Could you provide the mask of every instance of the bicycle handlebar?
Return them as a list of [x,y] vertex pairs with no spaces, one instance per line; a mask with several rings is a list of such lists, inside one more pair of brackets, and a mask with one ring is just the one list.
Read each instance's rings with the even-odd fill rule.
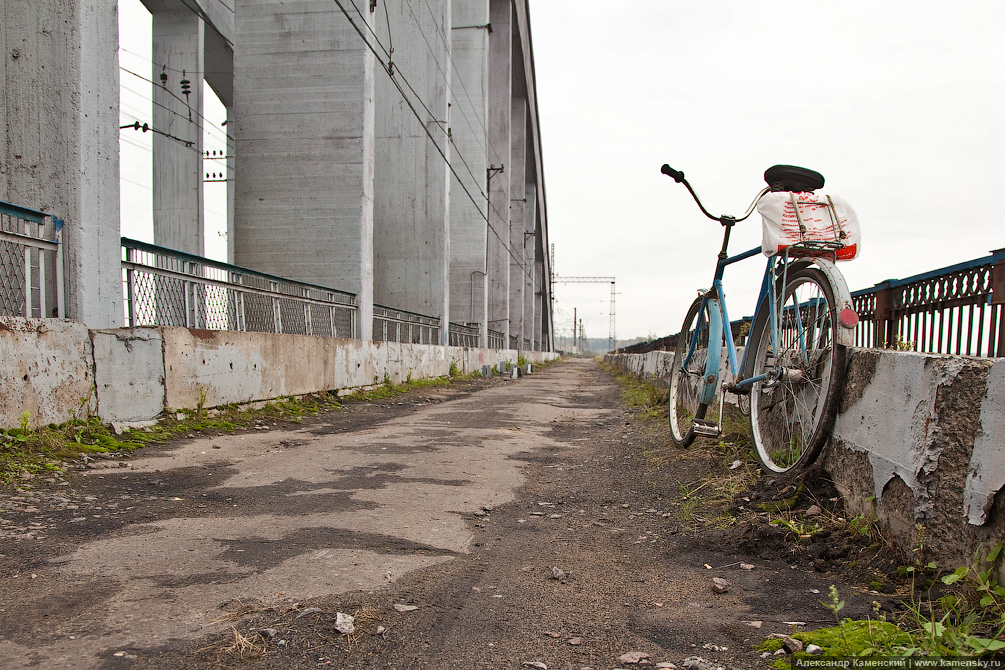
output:
[[724,225],[730,225],[744,220],[750,216],[759,200],[770,189],[767,187],[763,188],[753,200],[743,216],[736,218],[725,215],[716,216],[712,214],[706,209],[693,189],[686,179],[683,172],[674,169],[667,164],[664,164],[661,169],[661,173],[674,179],[676,183],[681,183],[685,186],[700,209],[707,217]]
[[662,174],[669,176],[679,183],[684,180],[684,173],[680,171],[675,170],[667,164],[664,164],[661,169]]

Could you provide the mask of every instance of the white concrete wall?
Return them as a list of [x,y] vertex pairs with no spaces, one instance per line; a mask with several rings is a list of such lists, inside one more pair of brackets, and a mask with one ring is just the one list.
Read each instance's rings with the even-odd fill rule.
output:
[[95,409],[92,347],[87,328],[78,322],[53,319],[38,320],[15,317],[0,317],[0,421],[4,428],[18,427],[23,414],[28,413],[29,425],[33,428],[50,423],[61,423],[73,417],[75,412],[81,416],[86,416]]
[[[985,359],[878,350],[851,350],[839,411],[832,433],[819,461],[842,494],[850,515],[876,516],[894,542],[909,551],[917,538],[917,524],[923,525],[929,550],[952,561],[965,560],[981,542],[995,541],[1005,528],[1005,359]],[[667,386],[673,355],[669,351],[640,354],[607,355],[604,359],[630,374]]]
[[395,382],[448,375],[452,364],[466,374],[505,361],[516,363],[520,354],[533,363],[556,358],[552,353],[405,344],[279,334],[211,331],[171,327],[118,328],[89,331],[78,322],[0,317],[0,428],[16,427],[26,410],[32,426],[64,422],[76,416],[96,414],[106,421],[140,421],[155,418],[164,410],[268,400],[283,396],[362,387],[382,383],[386,376]]

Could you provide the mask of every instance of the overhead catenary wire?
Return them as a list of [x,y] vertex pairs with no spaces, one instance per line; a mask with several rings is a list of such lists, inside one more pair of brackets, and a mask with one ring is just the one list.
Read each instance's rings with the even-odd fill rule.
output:
[[[401,95],[406,105],[419,122],[420,126],[453,175],[457,178],[458,183],[479,214],[485,221],[488,228],[502,244],[510,256],[530,279],[536,284],[535,278],[527,269],[525,264],[516,255],[510,247],[509,242],[503,238],[491,223],[489,215],[482,212],[479,205],[444,152],[423,122],[420,114],[404,91],[392,72],[363,32],[349,14],[341,0],[333,0],[343,14],[360,37],[366,47],[374,56]],[[491,200],[482,193],[487,203],[491,206]]]
[[[120,70],[160,88],[184,105],[188,106],[188,102],[180,97],[172,91],[164,87],[150,79],[128,69],[120,66]],[[194,111],[197,117],[207,123],[211,124],[213,123],[197,110]],[[226,136],[229,141],[233,141],[235,139],[227,132]],[[161,106],[166,109],[170,109],[156,102],[151,99],[152,103]],[[201,129],[205,129],[204,125],[196,123],[197,127]],[[171,110],[176,114],[181,115],[177,111]]]

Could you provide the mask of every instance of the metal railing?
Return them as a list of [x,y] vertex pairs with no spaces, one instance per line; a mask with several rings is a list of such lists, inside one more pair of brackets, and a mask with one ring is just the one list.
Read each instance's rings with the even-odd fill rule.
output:
[[0,315],[39,318],[64,317],[64,304],[63,262],[61,240],[62,220],[48,214],[0,201]]
[[440,344],[440,322],[438,318],[426,316],[402,310],[382,306],[373,305],[373,341],[401,342],[416,344]]
[[989,256],[902,279],[893,279],[882,282],[871,288],[853,292],[853,303],[860,320],[856,333],[856,346],[896,348],[921,352],[994,357],[1005,357],[1005,248],[992,252]]
[[122,277],[126,326],[155,325],[224,330],[330,336],[351,338],[356,336],[356,306],[353,294],[281,278],[122,237]]
[[489,329],[488,332],[488,349],[506,349],[506,337],[504,333]]
[[[853,306],[860,320],[856,330],[856,346],[864,348],[894,348],[925,353],[966,355],[982,357],[1005,357],[1005,249],[999,249],[984,257],[902,279],[885,280],[874,287],[852,292]],[[621,348],[619,353],[643,353],[656,350],[673,350],[676,334],[662,338]],[[734,334],[739,333],[745,318],[731,324]],[[737,337],[736,345],[742,345],[745,338]]]
[[449,345],[473,348],[479,347],[480,333],[480,329],[478,324],[460,324],[451,322],[449,325]]

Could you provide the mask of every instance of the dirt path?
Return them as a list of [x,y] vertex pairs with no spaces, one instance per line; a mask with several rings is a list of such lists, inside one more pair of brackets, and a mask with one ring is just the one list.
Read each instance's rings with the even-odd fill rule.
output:
[[[701,481],[713,465],[700,458],[684,458],[655,470],[644,457],[661,438],[651,425],[624,409],[616,385],[592,361],[576,360],[515,381],[408,394],[399,403],[354,406],[294,427],[184,440],[72,478],[70,486],[0,497],[0,667],[100,668],[519,668],[534,662],[553,668],[616,668],[620,654],[637,651],[679,666],[693,655],[731,668],[766,668],[751,645],[772,632],[791,632],[793,620],[815,627],[833,621],[818,602],[834,582],[850,597],[856,589],[777,540],[735,527],[729,531],[689,530],[681,517],[681,482]],[[357,615],[357,634],[347,638],[334,629],[337,611]],[[851,597],[844,614],[862,614],[872,597]],[[713,593],[712,576],[732,582],[729,593]]]

